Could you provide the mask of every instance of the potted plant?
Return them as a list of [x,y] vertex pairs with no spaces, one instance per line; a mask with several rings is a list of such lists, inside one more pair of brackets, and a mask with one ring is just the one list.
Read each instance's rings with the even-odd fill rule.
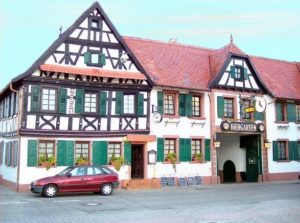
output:
[[203,157],[202,153],[199,152],[197,153],[193,156],[193,161],[198,161],[199,162],[203,161]]
[[38,165],[44,167],[46,167],[46,170],[49,170],[54,164],[55,166],[55,158],[52,156],[43,155],[39,157],[38,161]]
[[119,171],[121,167],[124,163],[124,158],[121,156],[117,157],[113,154],[110,160],[110,162],[114,167],[117,171]]
[[176,158],[176,154],[173,152],[171,152],[167,154],[165,160],[166,161],[172,164],[173,169],[174,167],[175,173],[176,171],[176,163],[177,159]]
[[76,160],[75,164],[78,165],[89,165],[90,163],[87,158],[83,158],[82,156]]

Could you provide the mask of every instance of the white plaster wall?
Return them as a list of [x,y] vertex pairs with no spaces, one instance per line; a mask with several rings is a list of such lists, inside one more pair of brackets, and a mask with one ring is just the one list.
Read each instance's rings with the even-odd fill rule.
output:
[[[267,101],[268,105],[266,111],[266,120],[267,138],[269,142],[277,141],[279,139],[287,139],[290,141],[295,141],[300,140],[300,125],[293,122],[289,122],[288,124],[281,124],[275,123],[275,99],[270,97],[265,97]],[[300,172],[300,162],[296,161],[285,162],[281,162],[273,161],[273,153],[272,144],[271,148],[268,148],[268,155],[269,173],[273,173],[294,172]]]
[[[47,168],[37,167],[28,167],[27,164],[27,150],[28,140],[31,139],[36,140],[36,138],[29,138],[23,137],[21,138],[20,147],[21,156],[20,161],[20,174],[19,183],[22,184],[29,184],[33,181],[37,179],[55,175],[56,174],[60,172],[64,169],[66,168],[66,166],[52,167],[48,170],[45,169]],[[119,177],[120,180],[127,179],[129,179],[130,174],[129,171],[129,166],[125,165],[118,171]],[[96,140],[107,141],[112,141],[112,139],[110,138],[103,138],[99,139],[87,139],[85,140],[90,140],[92,145],[92,141],[98,141]],[[82,138],[67,138],[69,139],[60,138],[60,140],[82,141]],[[120,137],[116,138],[114,138],[113,141],[121,142],[124,140]],[[10,178],[9,179],[13,178],[13,173],[7,171],[7,173],[5,172]],[[6,169],[2,169],[2,172],[6,171]],[[91,151],[91,158],[92,156],[92,148]],[[2,178],[7,179],[7,176]],[[55,139],[48,139],[51,140],[57,140]],[[112,166],[110,168],[114,169]],[[18,168],[13,168],[16,169]],[[17,181],[12,181],[15,182]]]
[[18,166],[14,167],[10,166],[6,166],[5,164],[6,150],[6,142],[12,141],[10,140],[4,140],[3,138],[4,144],[3,154],[2,165],[0,165],[0,175],[2,175],[2,178],[5,180],[16,183],[17,181],[17,172]]
[[221,144],[219,148],[217,148],[217,154],[218,160],[219,170],[223,170],[224,163],[228,160],[230,160],[235,164],[236,170],[237,172],[246,171],[246,149],[244,148],[240,148],[240,142],[239,135],[227,134],[218,134],[217,138],[221,143]]
[[[150,134],[158,137],[162,137],[168,135],[177,136],[180,138],[186,138],[197,137],[210,138],[210,116],[209,109],[205,109],[204,110],[204,114],[205,120],[194,119],[186,117],[170,118],[163,118],[162,122],[158,123],[153,123],[153,115],[150,111]],[[197,163],[185,162],[181,162],[176,164],[176,173],[171,164],[166,164],[159,162],[155,165],[148,165],[148,178],[154,177],[173,176],[181,177],[188,176],[194,176],[198,175],[203,176],[211,176],[211,162]],[[150,105],[151,111],[153,105],[157,108],[157,92],[163,90],[160,88],[155,88],[151,91],[150,100]],[[148,151],[153,150],[157,151],[157,142],[148,143]],[[204,104],[205,108],[209,108],[210,107],[208,95],[206,92],[204,95]],[[171,89],[174,91],[179,91],[179,93],[187,94],[189,92],[185,90],[175,89]],[[171,122],[179,122],[176,127],[176,123],[170,123],[166,124],[166,121]],[[195,120],[196,124],[192,128],[192,124]]]

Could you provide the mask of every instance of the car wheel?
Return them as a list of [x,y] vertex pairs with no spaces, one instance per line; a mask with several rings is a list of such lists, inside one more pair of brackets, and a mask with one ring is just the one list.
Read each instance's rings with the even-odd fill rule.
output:
[[100,191],[102,195],[108,196],[109,194],[110,196],[113,190],[112,185],[110,184],[103,184],[101,187],[101,191]]
[[54,185],[46,185],[43,190],[43,195],[46,197],[55,197],[57,193],[57,187]]

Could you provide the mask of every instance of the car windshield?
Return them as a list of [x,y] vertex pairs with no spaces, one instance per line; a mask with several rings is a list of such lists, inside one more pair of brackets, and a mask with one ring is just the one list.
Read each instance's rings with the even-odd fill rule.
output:
[[66,175],[69,171],[73,169],[72,167],[68,167],[62,171],[58,174],[56,175],[61,176]]

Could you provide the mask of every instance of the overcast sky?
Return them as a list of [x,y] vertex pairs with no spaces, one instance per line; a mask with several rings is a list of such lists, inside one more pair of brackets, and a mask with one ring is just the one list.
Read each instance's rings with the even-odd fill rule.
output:
[[[178,42],[198,46],[217,49],[229,43],[231,33],[236,45],[247,54],[291,61],[300,61],[300,0],[294,0],[201,0],[100,0],[100,4],[121,35],[138,37],[157,40],[167,41],[171,38],[177,38]],[[11,79],[22,73],[58,38],[60,25],[65,31],[95,0],[0,0],[0,89],[9,83]]]

